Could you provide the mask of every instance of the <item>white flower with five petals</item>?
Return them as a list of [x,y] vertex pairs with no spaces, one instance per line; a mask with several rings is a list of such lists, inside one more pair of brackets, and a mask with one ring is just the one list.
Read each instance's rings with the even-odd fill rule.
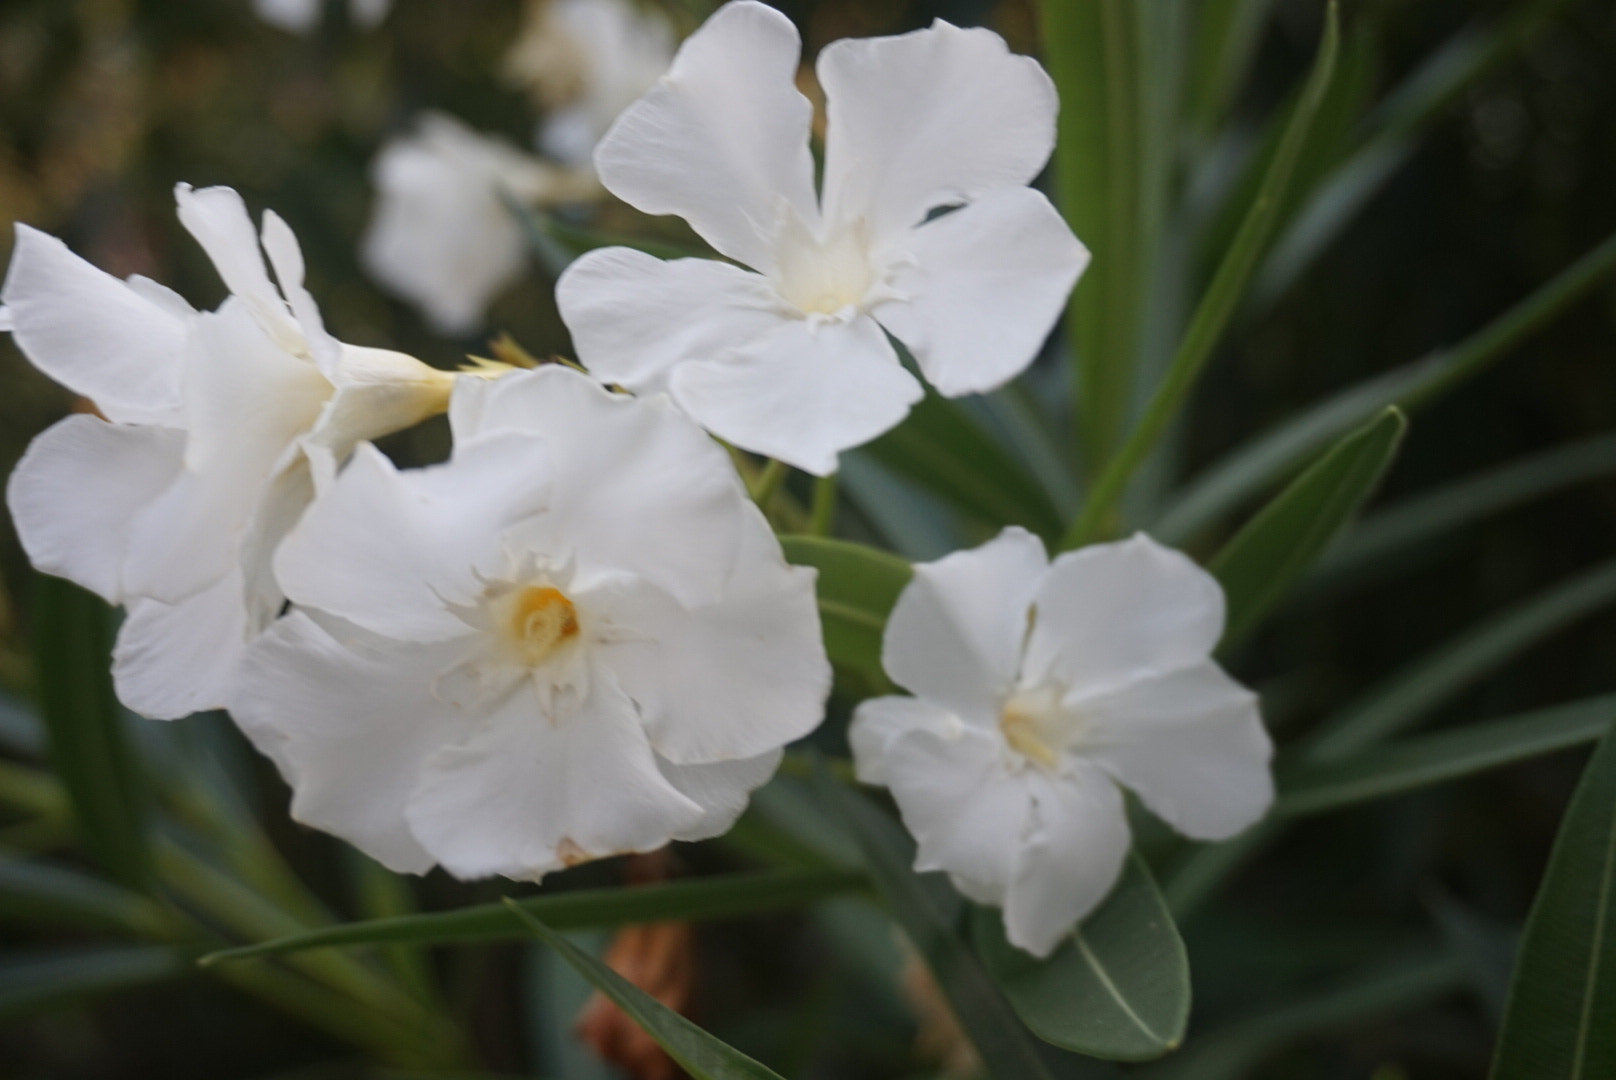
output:
[[660,260],[622,247],[594,251],[574,262],[558,284],[558,302],[581,360],[595,376],[638,392],[665,391],[699,423],[730,442],[822,475],[835,471],[838,453],[894,427],[923,392],[887,339],[888,332],[905,345],[932,386],[948,397],[989,390],[1017,375],[1035,357],[1088,256],[1044,195],[1028,187],[1052,151],[1057,100],[1052,81],[1033,58],[1012,55],[997,34],[945,24],[901,36],[834,42],[820,53],[816,70],[828,104],[823,186],[816,194],[809,141],[812,107],[793,84],[801,43],[789,19],[759,2],[736,0],[722,8],[680,48],[666,77],[617,120],[596,151],[596,167],[607,189],[647,213],[680,215],[729,262],[701,259]]
[[477,330],[492,299],[521,275],[529,261],[529,248],[517,207],[593,199],[601,190],[592,173],[560,168],[526,153],[502,139],[480,134],[445,113],[424,114],[411,134],[390,141],[375,159],[371,171],[378,198],[361,247],[364,265],[373,278],[420,309],[439,332],[459,336]]
[[1151,811],[1192,839],[1224,840],[1259,820],[1272,801],[1271,748],[1254,696],[1210,659],[1224,626],[1224,595],[1214,579],[1185,557],[1139,534],[1127,541],[1092,546],[1048,560],[1039,539],[1012,527],[990,543],[919,566],[895,606],[884,636],[883,663],[893,680],[916,696],[866,700],[856,711],[851,733],[859,778],[890,787],[906,825],[918,840],[916,870],[945,870],[963,895],[1001,908],[1009,941],[1044,957],[1111,891],[1131,842],[1120,787],[1134,791]]
[[779,763],[780,748],[818,724],[830,679],[815,606],[812,571],[787,565],[765,520],[744,493],[723,450],[665,401],[614,395],[572,370],[552,366],[458,387],[449,413],[456,447],[448,464],[400,473],[371,447],[361,447],[328,493],[317,500],[279,550],[277,573],[297,607],[252,647],[230,709],[257,746],[275,760],[294,790],[293,816],[347,839],[393,870],[423,872],[436,863],[458,876],[533,878],[579,861],[720,834]]
[[537,145],[544,154],[575,167],[588,168],[595,145],[618,115],[651,87],[666,70],[674,53],[675,33],[663,11],[630,0],[529,0],[522,32],[504,59],[504,74],[509,82],[528,87],[546,115],[537,132]]
[[[178,187],[179,218],[209,255],[232,294],[216,312],[198,313],[174,292],[140,277],[121,282],[74,255],[58,240],[21,224],[3,294],[5,319],[20,349],[40,370],[93,401],[104,417],[71,415],[36,438],[10,478],[6,498],[23,545],[34,564],[129,607],[114,650],[114,680],[119,697],[136,712],[164,719],[222,705],[230,673],[249,641],[274,619],[285,602],[269,566],[275,544],[359,440],[398,430],[446,407],[454,377],[397,352],[341,344],[325,331],[313,299],[303,287],[303,262],[295,239],[281,218],[266,212],[261,247],[241,199],[232,189]],[[262,253],[268,254],[280,287],[272,284]]]

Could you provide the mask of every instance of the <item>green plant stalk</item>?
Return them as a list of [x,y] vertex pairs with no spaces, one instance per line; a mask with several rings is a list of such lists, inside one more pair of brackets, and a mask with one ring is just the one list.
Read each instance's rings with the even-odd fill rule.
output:
[[[156,850],[159,872],[181,897],[235,933],[254,940],[295,935],[309,928],[240,882],[214,868],[173,841],[161,841]],[[352,1003],[374,1014],[382,1024],[412,1039],[425,1042],[458,1041],[459,1033],[443,1018],[428,1011],[397,986],[354,958],[339,953],[319,952],[299,956],[293,964],[309,976],[340,992]]]
[[1379,376],[1317,404],[1285,424],[1228,455],[1191,484],[1150,531],[1165,542],[1184,544],[1259,490],[1287,474],[1297,463],[1344,431],[1394,403],[1411,413],[1496,363],[1525,338],[1546,326],[1616,269],[1616,234],[1611,235],[1565,270],[1460,344]]
[[1318,57],[1270,167],[1240,229],[1198,307],[1165,376],[1117,454],[1106,465],[1078,516],[1062,539],[1062,550],[1074,548],[1097,538],[1106,527],[1114,507],[1135,472],[1177,414],[1238,305],[1281,208],[1289,180],[1313,118],[1329,86],[1339,48],[1339,20],[1332,0]]
[[838,485],[837,473],[829,476],[817,478],[814,485],[812,503],[810,512],[809,535],[827,537],[831,535],[834,525],[837,505]]
[[1140,276],[1138,153],[1136,114],[1138,43],[1133,31],[1133,0],[1045,0],[1040,9],[1047,66],[1061,99],[1054,163],[1058,204],[1074,232],[1089,245],[1095,258],[1069,300],[1068,329],[1075,360],[1073,374],[1079,413],[1079,457],[1091,469],[1099,469],[1117,443],[1128,413],[1137,331]]

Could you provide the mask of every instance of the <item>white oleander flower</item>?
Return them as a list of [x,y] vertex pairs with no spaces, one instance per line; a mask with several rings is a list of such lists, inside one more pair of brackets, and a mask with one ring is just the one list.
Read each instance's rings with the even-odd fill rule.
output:
[[[254,0],[254,12],[264,21],[289,32],[308,33],[318,25],[325,0]],[[392,0],[349,0],[348,8],[350,17],[364,29],[374,28],[386,17],[392,5]]]
[[534,878],[574,862],[722,833],[778,764],[781,747],[817,725],[831,681],[815,607],[813,571],[787,565],[764,518],[747,498],[722,450],[666,401],[615,395],[570,369],[550,366],[457,387],[450,413],[456,448],[448,464],[401,473],[366,445],[281,545],[276,572],[296,606],[251,648],[230,707],[240,726],[277,764],[294,790],[293,817],[345,838],[396,871],[424,872],[436,862],[458,877]]
[[388,289],[417,306],[439,332],[459,336],[477,330],[492,299],[521,275],[528,262],[528,245],[515,205],[540,205],[594,198],[601,189],[591,173],[559,168],[522,151],[505,140],[480,134],[445,113],[424,114],[413,133],[390,141],[375,159],[371,172],[378,196],[362,245],[362,259],[369,273]]
[[886,337],[888,332],[906,346],[931,384],[947,396],[986,391],[1014,377],[1035,357],[1088,257],[1046,197],[1027,186],[1052,152],[1057,101],[1053,83],[1034,59],[1012,55],[996,33],[946,24],[901,36],[837,41],[820,52],[816,70],[828,103],[823,186],[817,194],[808,139],[813,107],[794,85],[800,41],[789,19],[761,3],[739,0],[725,5],[682,45],[667,76],[620,117],[596,150],[596,167],[607,189],[646,213],[680,215],[730,263],[705,259],[660,260],[626,248],[597,249],[572,264],[558,284],[558,302],[581,360],[598,377],[637,392],[667,391],[700,424],[734,444],[822,475],[835,471],[838,453],[896,426],[923,392]]
[[545,116],[536,136],[539,149],[548,156],[580,168],[589,168],[594,147],[619,114],[649,89],[666,70],[674,55],[675,33],[663,13],[632,0],[529,0],[522,33],[505,58],[504,73],[510,83],[529,88]]
[[1272,801],[1271,748],[1254,695],[1224,673],[1210,656],[1224,628],[1224,595],[1214,579],[1184,556],[1143,536],[1066,553],[1049,563],[1040,540],[1017,527],[982,546],[920,566],[895,605],[884,637],[883,664],[893,680],[916,696],[867,700],[857,708],[850,733],[860,780],[888,786],[918,847],[916,870],[945,870],[964,896],[1002,908],[1008,940],[1035,955],[1046,957],[1115,884],[1131,841],[1120,787],[1133,790],[1150,810],[1190,838],[1227,839],[1260,819]]
[[209,255],[232,294],[216,312],[198,313],[174,292],[141,277],[119,281],[71,253],[59,240],[21,224],[3,294],[5,316],[17,345],[40,370],[93,402],[105,417],[71,415],[35,438],[10,479],[6,497],[22,543],[34,565],[129,607],[113,655],[116,690],[127,706],[150,717],[169,718],[223,705],[225,681],[244,648],[279,612],[284,600],[271,572],[270,557],[279,539],[358,441],[403,428],[446,407],[454,377],[397,352],[340,344],[325,331],[313,299],[303,287],[302,255],[288,225],[266,212],[261,240],[280,285],[273,285],[240,195],[228,188],[193,190],[183,183],[176,191],[180,219]]

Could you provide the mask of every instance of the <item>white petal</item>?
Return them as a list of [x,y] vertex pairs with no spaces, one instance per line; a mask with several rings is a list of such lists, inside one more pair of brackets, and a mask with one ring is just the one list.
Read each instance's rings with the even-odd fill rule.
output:
[[1028,686],[1058,681],[1079,697],[1147,676],[1195,665],[1207,659],[1222,633],[1225,607],[1222,591],[1214,579],[1183,554],[1160,545],[1141,533],[1126,541],[1091,546],[1057,557],[1039,593],[1033,632],[1029,638],[1023,680]]
[[457,376],[430,367],[413,357],[396,351],[340,344],[336,362],[330,373],[336,389],[301,444],[315,466],[315,480],[320,491],[328,486],[337,468],[360,442],[393,433],[446,410]]
[[940,205],[967,201],[997,188],[1023,185],[1034,179],[1053,149],[1058,101],[1053,83],[1034,58],[1011,55],[1001,37],[985,28],[960,29],[938,19],[931,28],[898,36],[838,40],[821,51],[816,69],[828,103],[824,183],[826,218],[845,223],[863,217],[878,239],[921,222],[928,211]]
[[175,424],[179,417],[185,321],[165,306],[153,303],[142,291],[107,274],[72,253],[60,240],[20,223],[3,294],[15,342],[33,364],[56,381],[95,401],[104,414],[115,421]]
[[315,27],[322,9],[322,0],[254,0],[254,10],[261,19],[281,29],[304,34]]
[[132,599],[115,643],[112,673],[117,696],[130,710],[155,719],[177,719],[199,711],[224,707],[233,674],[249,641],[242,575],[230,573],[174,605],[147,599]]
[[736,445],[824,477],[836,471],[839,452],[864,443],[897,425],[924,393],[919,384],[902,366],[876,322],[860,315],[846,322],[787,321],[765,336],[714,359],[691,361],[675,369],[671,382],[672,398],[702,426]]
[[961,722],[953,714],[918,698],[893,695],[865,700],[856,707],[848,732],[858,780],[864,783],[884,786],[889,784],[886,756],[888,745],[911,730],[922,729],[941,735],[954,731]]
[[908,299],[884,303],[872,311],[873,316],[909,348],[929,382],[947,397],[983,392],[1007,382],[1032,362],[1060,313],[1089,256],[1046,197],[1031,188],[1019,187],[991,192],[975,202],[908,232],[898,242],[907,254],[892,282],[893,289]]
[[768,279],[719,260],[687,258],[666,262],[629,248],[613,247],[591,251],[573,262],[557,281],[556,300],[581,362],[596,377],[644,394],[666,390],[673,366],[692,359],[704,360],[764,336],[788,319]]
[[311,362],[283,351],[240,302],[229,300],[218,312],[199,315],[192,322],[186,349],[187,380],[185,470],[167,492],[142,514],[130,536],[124,583],[128,591],[173,603],[216,580],[235,566],[245,531],[272,479],[291,462],[298,438],[315,422],[332,387]]
[[220,186],[196,190],[181,182],[175,190],[179,219],[206,252],[227,288],[245,304],[257,321],[279,346],[291,352],[303,344],[301,331],[269,277],[256,234],[242,198],[234,189]]
[[968,895],[980,902],[1000,902],[1011,881],[1015,858],[1025,833],[1032,804],[1025,780],[1007,771],[1002,740],[974,728],[959,726],[945,736],[920,727],[893,739],[885,753],[889,784],[906,826],[919,843],[914,869],[947,871]]
[[421,783],[411,797],[406,815],[415,835],[449,872],[462,879],[498,875],[530,879],[586,860],[659,848],[677,833],[694,829],[705,816],[704,808],[681,793],[662,776],[630,700],[599,671],[587,695],[574,710],[548,716],[528,683],[521,686],[462,743],[441,749],[428,760]]
[[367,272],[390,290],[420,307],[438,331],[459,337],[480,327],[488,304],[526,270],[529,261],[528,244],[510,200],[522,202],[572,193],[562,174],[503,141],[479,134],[448,115],[429,112],[411,135],[388,142],[370,170],[378,198],[361,249]]
[[502,572],[500,541],[503,530],[543,506],[548,470],[543,444],[531,436],[506,434],[460,445],[449,464],[400,472],[373,446],[363,443],[327,493],[315,501],[281,546],[275,561],[277,579],[293,602],[314,607],[387,637],[413,641],[443,640],[464,634],[467,626],[445,605],[469,603],[483,591],[476,572]]
[[127,539],[134,520],[180,473],[185,434],[175,429],[113,424],[85,415],[67,417],[34,439],[11,475],[7,491],[7,503],[25,551],[37,569],[70,579],[116,604],[124,599],[123,569]]
[[611,666],[620,685],[638,706],[653,747],[660,756],[675,763],[688,764],[747,758],[778,748],[812,731],[820,723],[832,676],[821,638],[812,571],[786,565],[764,520],[746,520],[749,535],[726,593],[716,602],[686,608],[664,592],[641,583],[601,591],[597,604],[616,629],[613,640],[599,647],[601,662]]
[[336,366],[340,347],[335,339],[326,332],[317,304],[304,286],[305,266],[300,248],[293,232],[280,216],[272,211],[265,211],[261,236],[264,252],[268,255],[281,291],[293,314],[310,353],[322,371],[330,375]]
[[1004,903],[1005,926],[1009,942],[1039,957],[1047,957],[1074,927],[1106,897],[1120,875],[1131,840],[1120,792],[1112,780],[1100,769],[1079,763],[1064,775],[1052,776],[1031,769],[1027,774],[1034,798],[1033,827],[1016,855],[1014,876]]
[[450,418],[456,444],[495,433],[537,432],[547,446],[553,479],[545,515],[523,525],[523,538],[538,550],[575,559],[582,570],[627,571],[643,577],[686,604],[701,604],[727,585],[744,536],[737,524],[737,515],[754,512],[725,452],[664,398],[638,399],[608,392],[592,380],[559,364],[486,382],[464,378],[454,392]]
[[771,238],[783,214],[795,213],[804,221],[818,221],[808,137],[813,107],[794,87],[801,43],[792,22],[776,10],[750,0],[727,3],[681,46],[666,76],[617,119],[596,150],[595,163],[602,181],[611,192],[648,214],[679,214],[719,252],[765,274],[772,270]]
[[697,823],[671,835],[673,840],[698,841],[718,836],[727,832],[747,806],[751,792],[769,780],[779,766],[784,751],[777,749],[753,758],[696,765],[677,765],[658,757],[657,764],[665,779],[680,792],[703,808],[704,815]]
[[1105,767],[1118,781],[1136,791],[1150,809],[1185,835],[1202,840],[1221,840],[1237,834],[1263,817],[1275,793],[1269,766],[1273,747],[1259,715],[1257,698],[1210,661],[1197,666],[1146,679],[1094,698],[1070,703],[1088,728],[1080,752]]
[[423,873],[435,862],[409,831],[405,806],[433,752],[469,733],[473,719],[434,698],[431,687],[434,676],[458,662],[459,642],[418,645],[379,641],[360,631],[344,631],[342,641],[301,612],[293,610],[249,649],[228,702],[233,717],[254,744],[274,761],[293,790],[292,817],[341,837],[395,871]]
[[920,697],[957,714],[965,723],[996,725],[999,708],[1014,686],[1027,633],[1030,606],[1046,574],[1047,562],[1042,542],[1026,530],[1013,526],[980,547],[915,566],[914,577],[900,595],[889,618],[883,637],[883,666],[896,683]]

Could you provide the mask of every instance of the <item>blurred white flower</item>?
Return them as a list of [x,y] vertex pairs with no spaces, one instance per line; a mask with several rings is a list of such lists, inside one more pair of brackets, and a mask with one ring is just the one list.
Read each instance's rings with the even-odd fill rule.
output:
[[1048,562],[1040,540],[1017,527],[978,548],[917,566],[886,627],[882,662],[893,680],[916,696],[866,700],[857,710],[850,732],[860,779],[890,787],[907,826],[919,841],[916,870],[945,870],[962,893],[978,902],[1002,907],[1009,941],[1044,957],[1109,893],[1131,842],[1119,784],[1133,790],[1154,813],[1186,835],[1201,840],[1227,839],[1257,821],[1272,802],[1271,747],[1254,696],[1209,658],[1223,630],[1225,601],[1216,581],[1184,556],[1139,534],[1127,541],[1090,546]]
[[[317,27],[324,5],[324,0],[254,0],[254,10],[262,20],[289,32],[306,33]],[[348,0],[349,15],[362,27],[368,29],[378,25],[386,16],[392,5],[392,0]]]
[[538,133],[538,149],[555,159],[582,168],[589,168],[595,145],[619,114],[649,89],[666,70],[674,54],[675,34],[663,13],[629,0],[529,0],[523,31],[504,60],[505,76],[511,83],[529,88],[545,116]]
[[828,103],[823,192],[816,195],[809,136],[812,107],[794,85],[800,39],[787,17],[758,2],[727,3],[681,47],[667,76],[618,119],[595,153],[605,187],[644,212],[679,214],[730,263],[697,258],[665,262],[626,248],[597,249],[572,264],[558,284],[558,301],[581,359],[595,376],[639,392],[666,390],[697,422],[736,445],[823,475],[835,471],[838,453],[894,427],[923,392],[887,339],[887,331],[906,345],[930,383],[949,397],[994,388],[1017,374],[1034,358],[1088,257],[1046,197],[1026,186],[1052,152],[1057,101],[1053,83],[1033,58],[1012,55],[996,33],[937,22],[929,29],[894,37],[836,41],[820,53],[816,69]]
[[666,401],[614,395],[569,368],[550,366],[456,389],[450,413],[456,450],[442,466],[401,472],[363,445],[329,491],[313,504],[279,550],[276,572],[297,607],[251,649],[229,708],[245,731],[277,764],[294,790],[293,816],[343,837],[394,870],[423,872],[437,862],[456,875],[531,878],[579,861],[720,834],[777,765],[781,747],[818,724],[831,678],[819,632],[812,571],[788,566],[765,520],[744,493],[724,452]]
[[593,198],[600,190],[592,174],[552,166],[500,139],[480,134],[449,115],[428,112],[411,135],[390,141],[373,163],[372,178],[378,192],[373,216],[362,243],[363,262],[373,278],[419,308],[439,332],[459,336],[479,328],[490,300],[520,275],[528,262],[528,243],[517,215],[519,207]]
[[359,440],[397,430],[446,407],[454,377],[399,353],[340,344],[325,331],[313,299],[303,287],[303,261],[293,233],[277,215],[265,213],[262,242],[280,286],[272,284],[241,197],[226,187],[194,191],[182,183],[176,191],[181,221],[207,252],[232,294],[215,313],[198,313],[172,291],[139,276],[122,283],[79,258],[53,237],[21,225],[2,297],[15,342],[40,370],[93,402],[106,418],[75,414],[35,438],[9,481],[7,501],[24,547],[34,564],[129,607],[116,645],[114,675],[119,697],[136,712],[167,719],[223,704],[225,681],[248,641],[274,619],[284,602],[269,565],[276,543]]

